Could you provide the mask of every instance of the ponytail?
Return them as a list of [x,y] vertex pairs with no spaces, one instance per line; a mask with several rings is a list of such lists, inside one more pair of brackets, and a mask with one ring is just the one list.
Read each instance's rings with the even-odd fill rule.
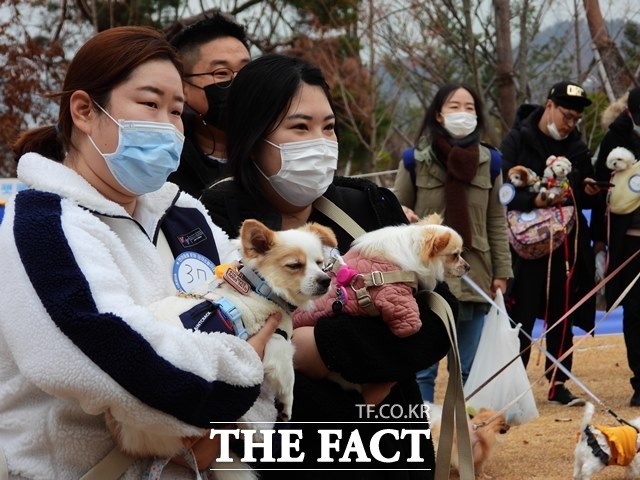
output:
[[24,132],[20,134],[12,146],[13,151],[16,156],[16,162],[24,154],[30,152],[35,152],[58,162],[63,162],[65,154],[64,149],[56,124],[43,127],[35,128]]

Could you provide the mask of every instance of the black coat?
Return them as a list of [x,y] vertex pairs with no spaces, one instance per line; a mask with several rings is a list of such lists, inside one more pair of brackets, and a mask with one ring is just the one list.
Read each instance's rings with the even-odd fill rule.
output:
[[[503,155],[503,175],[506,181],[509,168],[518,165],[528,167],[542,177],[546,164],[546,160],[550,155],[565,156],[571,161],[573,169],[568,177],[576,201],[578,226],[572,230],[569,240],[573,245],[576,232],[578,236],[576,274],[572,277],[571,306],[588,293],[594,287],[594,259],[588,223],[581,209],[591,209],[597,200],[585,194],[583,180],[588,177],[593,178],[594,174],[588,149],[577,130],[573,130],[566,139],[558,141],[547,136],[537,127],[545,107],[525,104],[519,107],[514,125],[502,142],[500,149]],[[575,324],[588,331],[593,328],[595,316],[595,296],[592,296],[573,316]],[[513,200],[508,206],[509,210],[529,211],[533,209],[536,193],[518,189]],[[514,277],[513,284],[530,281],[527,270],[529,261],[520,257],[512,250]],[[537,317],[543,318],[544,306],[541,304]]]
[[[598,204],[593,211],[592,220],[594,235],[594,239],[608,244],[609,257],[608,268],[609,272],[613,271],[625,260],[622,247],[626,232],[631,225],[634,213],[623,215],[610,213],[609,239],[607,239],[606,194],[599,195]],[[596,180],[610,181],[612,172],[606,165],[607,156],[616,147],[623,147],[633,152],[636,158],[640,158],[640,136],[634,132],[631,119],[625,109],[611,124],[600,145],[596,165]],[[607,283],[605,290],[608,305],[611,306],[627,285],[622,282],[622,277],[619,273]]]
[[[315,328],[315,340],[322,358],[329,369],[356,383],[398,382],[379,407],[382,411],[393,406],[407,412],[409,408],[422,405],[422,399],[415,380],[415,373],[435,363],[445,356],[450,346],[442,323],[426,306],[418,293],[423,328],[417,334],[404,338],[394,336],[380,317],[352,317],[345,315],[320,319]],[[368,450],[368,438],[382,427],[372,423],[376,418],[364,418],[358,406],[365,402],[358,392],[344,390],[332,381],[316,381],[297,373],[296,378],[292,421],[362,422],[356,425]],[[363,180],[336,178],[325,195],[342,208],[367,231],[385,226],[406,223],[406,218],[396,198],[390,191]],[[222,181],[203,192],[202,201],[208,209],[214,222],[225,230],[232,238],[237,237],[242,220],[254,217],[276,231],[281,228],[281,215],[257,194],[241,191],[234,181]],[[435,463],[432,440],[421,440],[421,451],[426,462],[418,464],[406,464],[407,471],[385,471],[385,467],[400,468],[399,462],[388,465],[374,461],[359,468],[380,469],[376,471],[344,472],[328,472],[325,467],[316,465],[312,460],[317,457],[318,442],[312,436],[318,425],[312,425],[304,431],[305,462],[296,468],[317,468],[317,471],[302,471],[288,472],[294,479],[329,478],[408,480],[433,478],[433,471],[416,470],[434,468]],[[345,252],[353,239],[334,222],[314,209],[309,220],[331,227],[338,237],[340,251]],[[457,303],[444,283],[437,289],[455,309]],[[407,421],[404,428],[424,429],[424,420],[413,418]],[[384,436],[380,448],[393,453],[397,447],[394,442],[389,443]],[[407,458],[410,443],[402,442],[400,449],[401,458]],[[349,426],[335,424],[321,428],[344,428],[346,432]],[[283,478],[284,472],[275,472],[274,478]],[[398,423],[387,428],[402,428]],[[269,473],[265,473],[263,478],[271,478]],[[340,468],[348,468],[349,464],[343,464]]]
[[195,137],[196,124],[200,119],[194,114],[192,115],[186,114],[183,118],[185,126],[185,140],[179,163],[177,170],[169,175],[168,180],[178,185],[182,190],[198,199],[203,189],[223,175],[225,164],[209,157],[200,147]]

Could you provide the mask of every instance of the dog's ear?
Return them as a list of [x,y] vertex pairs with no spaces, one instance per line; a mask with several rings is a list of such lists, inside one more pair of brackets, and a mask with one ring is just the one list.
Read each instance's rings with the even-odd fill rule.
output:
[[417,225],[426,225],[433,224],[438,225],[442,224],[442,220],[441,216],[437,213],[433,213],[429,215],[425,217],[424,217],[417,222]]
[[421,257],[421,261],[425,263],[442,252],[449,244],[451,237],[451,232],[447,231],[437,231],[433,229],[425,231],[425,237],[420,255]]
[[252,219],[248,219],[243,222],[240,231],[240,236],[243,256],[251,258],[263,255],[273,247],[276,233],[257,220]]
[[321,240],[322,244],[334,248],[338,246],[337,239],[332,229],[328,227],[312,222],[305,225],[304,229],[318,236]]

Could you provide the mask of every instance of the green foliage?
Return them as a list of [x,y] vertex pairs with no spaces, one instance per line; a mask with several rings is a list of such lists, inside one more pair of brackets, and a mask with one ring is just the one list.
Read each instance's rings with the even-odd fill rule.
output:
[[347,33],[347,34],[341,36],[338,40],[338,54],[342,57],[348,57],[352,56],[356,53],[361,51],[361,45],[360,41],[358,37]]
[[594,153],[597,149],[608,129],[603,128],[600,120],[603,112],[609,104],[608,98],[604,92],[597,93],[588,95],[593,104],[584,111],[581,128],[590,151]]
[[636,22],[629,21],[625,23],[623,31],[624,37],[621,47],[621,51],[629,68],[632,72],[637,70],[640,66],[640,25]]
[[359,0],[288,0],[287,3],[296,8],[301,17],[309,23],[318,26],[320,30],[338,28],[352,25],[358,20],[358,8]]
[[[177,20],[181,0],[113,0],[111,1],[103,0],[101,1],[96,1],[96,13],[98,30],[101,31],[115,26],[132,25],[140,25],[149,26],[160,29]],[[90,5],[85,2],[81,2],[83,7],[82,10],[85,19],[92,22],[92,13],[88,7]]]

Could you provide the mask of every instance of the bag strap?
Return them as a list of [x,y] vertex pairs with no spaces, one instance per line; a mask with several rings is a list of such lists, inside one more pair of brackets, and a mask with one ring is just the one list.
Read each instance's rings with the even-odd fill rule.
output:
[[364,229],[339,207],[325,196],[320,196],[313,204],[314,207],[326,216],[334,221],[355,239],[356,238],[366,233]]
[[119,448],[115,447],[98,463],[80,478],[80,480],[93,480],[116,479],[120,478],[133,463],[134,463],[135,459],[121,451]]
[[[462,384],[460,362],[454,317],[449,305],[443,297],[432,291],[428,291],[428,300],[430,308],[442,321],[447,331],[451,346],[452,358],[449,368],[449,378],[443,408],[441,423],[441,430],[436,461],[436,468],[434,480],[447,480],[449,477],[453,438],[454,417],[458,443],[460,475],[461,480],[475,480],[467,415]],[[323,196],[314,201],[314,207],[334,221],[355,239],[366,232],[339,207]]]
[[457,438],[460,480],[475,480],[473,460],[465,401],[462,383],[459,352],[457,345],[457,338],[454,318],[450,307],[444,298],[435,292],[429,290],[427,298],[431,310],[441,319],[447,331],[451,345],[452,360],[449,365],[449,377],[443,405],[440,434],[437,454],[434,480],[445,480],[449,478],[453,441],[454,423]]

